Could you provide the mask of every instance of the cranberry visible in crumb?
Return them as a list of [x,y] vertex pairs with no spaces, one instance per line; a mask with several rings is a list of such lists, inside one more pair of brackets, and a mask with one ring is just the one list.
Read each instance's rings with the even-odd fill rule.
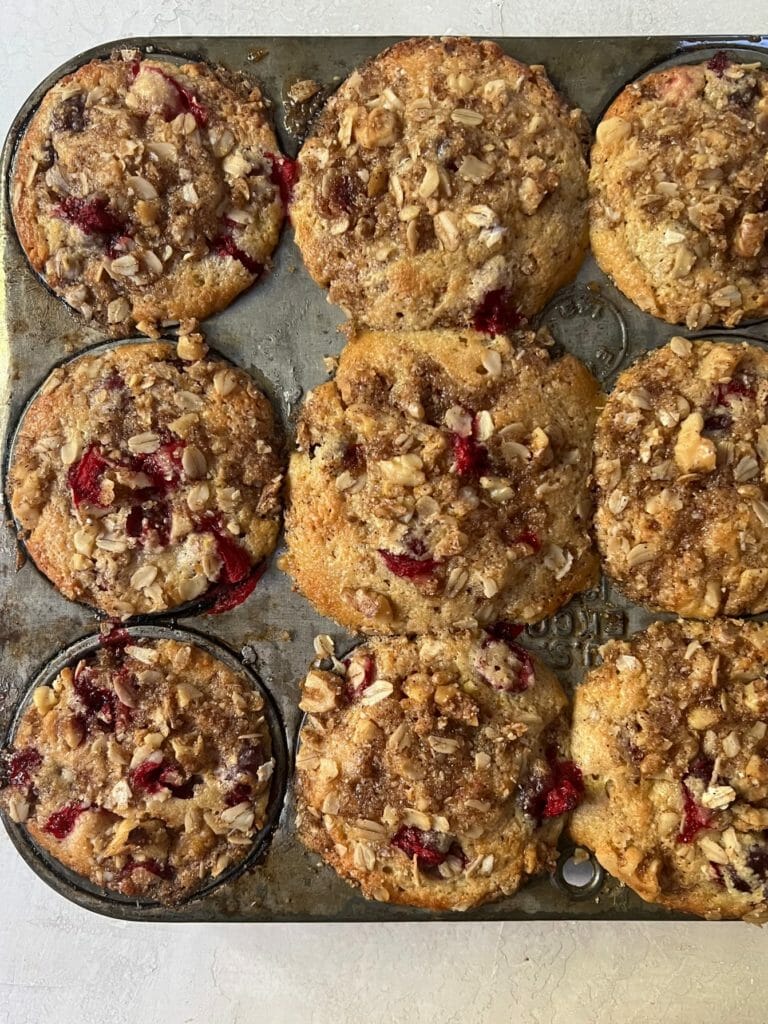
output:
[[253,591],[264,573],[266,568],[266,562],[262,562],[251,570],[249,575],[239,582],[232,584],[225,582],[216,585],[208,591],[206,596],[213,599],[211,604],[205,610],[206,614],[220,614],[236,607],[243,603]]
[[173,868],[167,864],[160,864],[155,858],[150,858],[140,861],[130,859],[122,868],[118,876],[119,881],[130,878],[135,870],[142,869],[164,880],[172,880],[174,876]]
[[449,856],[455,856],[464,863],[465,857],[461,848],[457,843],[451,842],[450,837],[435,831],[425,831],[413,826],[402,826],[390,840],[390,844],[404,853],[410,858],[416,857],[419,869],[439,867]]
[[717,78],[722,78],[725,71],[730,66],[731,61],[727,52],[721,50],[716,52],[712,58],[707,63],[707,68],[716,74]]
[[241,803],[248,801],[251,797],[251,786],[246,783],[238,783],[227,795],[224,801],[226,807],[234,807]]
[[141,66],[141,62],[134,61],[131,66],[134,79],[140,71],[158,74],[174,89],[178,102],[178,108],[167,112],[166,119],[170,121],[180,113],[185,112],[191,113],[199,127],[203,128],[207,125],[209,116],[207,111],[193,92],[185,87],[173,77],[160,68],[152,66]]
[[680,782],[683,801],[683,818],[681,830],[677,837],[678,842],[686,844],[692,843],[702,830],[708,828],[712,820],[711,812],[697,803],[687,786],[684,780]]
[[72,196],[66,196],[54,209],[54,215],[76,225],[84,233],[88,235],[99,234],[113,235],[124,232],[124,223],[108,209],[108,201],[99,196],[88,200]]
[[102,502],[101,495],[101,486],[104,475],[111,464],[102,454],[97,444],[92,444],[86,450],[79,460],[69,468],[67,475],[67,481],[72,493],[73,501],[77,507],[85,503],[101,507],[108,507],[109,502]]
[[299,176],[299,169],[298,162],[287,157],[266,152],[266,156],[272,164],[271,179],[278,188],[284,205],[287,209],[293,198],[294,189]]
[[[363,677],[360,683],[356,686],[353,685],[347,676],[346,684],[348,695],[350,700],[355,700],[369,687],[376,677],[376,665],[375,658],[371,655],[365,655],[359,663],[363,666]],[[350,666],[351,659],[347,658],[343,663],[346,668]]]
[[456,473],[460,476],[476,476],[486,471],[488,464],[488,455],[485,446],[481,444],[472,436],[464,437],[453,432],[451,439]]
[[65,839],[73,830],[80,815],[89,808],[83,805],[71,803],[50,815],[43,826],[42,830],[60,840]]
[[573,810],[579,803],[584,791],[582,772],[573,761],[559,761],[552,765],[554,780],[552,787],[546,792],[542,814],[543,819],[555,817]]
[[492,663],[482,664],[482,657],[478,660],[477,669],[490,685],[507,692],[520,693],[528,689],[535,682],[535,668],[530,652],[514,641],[524,627],[508,623],[499,623],[489,627],[486,631],[487,635],[481,646],[481,651],[488,651],[492,644],[503,644],[513,656],[519,666],[513,681],[508,681],[500,670],[505,659],[499,656],[498,672],[494,672]]
[[512,544],[522,543],[532,548],[533,553],[538,553],[541,549],[542,543],[538,535],[532,531],[523,531],[512,539]]
[[557,750],[551,747],[547,752],[548,769],[546,773],[532,776],[521,792],[521,805],[525,813],[539,822],[570,812],[579,804],[584,791],[582,772],[575,763],[569,760],[558,760]]
[[168,789],[175,797],[183,799],[191,798],[195,784],[200,780],[195,777],[185,780],[180,768],[163,760],[156,761],[148,759],[142,762],[129,772],[129,783],[132,788],[151,794],[159,793],[163,789]]
[[84,711],[84,723],[86,727],[96,725],[108,731],[114,730],[116,726],[123,723],[130,716],[130,709],[120,702],[115,692],[98,686],[96,681],[98,677],[95,671],[88,666],[80,665],[76,670],[73,681],[73,689]]
[[503,289],[497,289],[486,294],[474,313],[473,326],[477,331],[494,337],[498,334],[505,334],[520,328],[527,322],[515,304],[513,297],[510,291]]
[[398,577],[408,579],[423,579],[434,575],[439,563],[432,558],[418,558],[404,554],[397,554],[378,548],[378,553],[384,562],[388,570]]
[[6,775],[8,784],[21,787],[29,786],[31,782],[31,776],[42,763],[42,755],[35,749],[30,747],[13,752],[8,759]]
[[100,638],[100,645],[106,649],[120,650],[132,643],[132,639],[125,629],[112,624],[107,632],[103,633]]
[[211,244],[212,250],[217,254],[221,256],[227,256],[237,260],[249,273],[258,278],[264,270],[263,265],[251,257],[236,244],[232,236],[228,234],[221,234],[215,238]]

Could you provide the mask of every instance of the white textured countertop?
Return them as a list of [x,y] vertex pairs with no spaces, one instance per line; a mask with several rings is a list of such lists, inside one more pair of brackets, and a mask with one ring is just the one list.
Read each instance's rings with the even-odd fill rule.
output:
[[[768,1019],[767,934],[745,925],[544,923],[391,925],[124,925],[86,913],[52,892],[21,862],[3,833],[0,839],[0,1024],[183,1024],[282,1024],[410,1022],[536,1024],[565,1021],[571,1024],[708,1024],[726,1019],[743,1024],[763,1024]],[[0,0],[0,133],[35,84],[70,55],[101,42],[130,35],[353,34],[451,33],[541,35],[755,32],[768,30],[767,0],[607,0],[578,3],[548,0],[534,4],[445,0],[415,4],[400,0],[380,4],[306,0],[267,5],[249,0],[120,0],[107,5],[93,0]]]

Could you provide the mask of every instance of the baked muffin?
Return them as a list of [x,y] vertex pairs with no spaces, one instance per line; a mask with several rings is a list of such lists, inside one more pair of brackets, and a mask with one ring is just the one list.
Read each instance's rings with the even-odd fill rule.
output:
[[653,608],[695,618],[758,613],[768,608],[768,352],[757,345],[676,339],[641,359],[621,376],[600,417],[595,436],[597,495],[596,531],[606,570],[632,600]]
[[115,639],[58,674],[52,686],[38,686],[22,719],[4,763],[4,787],[0,793],[0,803],[13,822],[22,823],[34,841],[55,859],[98,886],[127,896],[176,903],[246,857],[266,822],[274,764],[269,731],[263,716],[263,699],[247,680],[198,647],[174,641],[124,637]]
[[658,71],[627,87],[609,107],[597,129],[591,160],[591,245],[598,263],[627,297],[643,310],[672,323],[681,323],[695,330],[714,324],[731,325],[768,314],[768,247],[764,244],[768,222],[764,199],[768,183],[768,71],[760,64],[736,64],[720,53],[706,64],[676,66]]
[[574,840],[594,850],[601,865],[645,899],[681,911],[711,918],[744,918],[758,922],[768,917],[768,763],[766,751],[768,624],[718,620],[711,623],[658,623],[627,641],[609,643],[603,650],[603,662],[576,691],[572,739],[573,757],[584,773],[585,797],[570,823]]
[[243,77],[202,64],[176,65],[124,51],[108,60],[93,61],[60,80],[45,96],[21,142],[13,176],[13,215],[19,239],[30,261],[52,289],[89,320],[93,318],[117,336],[129,335],[134,327],[154,335],[159,324],[189,318],[203,318],[223,308],[260,276],[276,246],[284,210],[277,181],[281,160],[260,89]]
[[297,759],[298,832],[302,841],[369,898],[438,910],[464,910],[503,894],[511,896],[528,877],[553,866],[564,814],[577,804],[582,788],[580,773],[567,758],[566,698],[553,674],[511,638],[515,631],[463,632],[434,637],[379,639],[356,648],[343,663],[333,658],[333,671],[314,666],[302,684],[301,708],[307,712]]
[[431,332],[372,332],[359,336],[343,351],[335,378],[308,395],[298,426],[298,449],[290,461],[286,539],[288,552],[281,564],[317,609],[353,630],[388,633],[423,632],[454,625],[470,627],[499,619],[533,622],[550,615],[576,592],[595,584],[599,564],[590,539],[591,504],[589,490],[592,432],[601,396],[588,370],[570,355],[556,360],[533,334],[488,339],[477,333]]
[[29,555],[66,597],[90,604],[113,617],[165,611],[199,598],[221,611],[245,599],[256,584],[279,533],[282,459],[271,406],[246,373],[217,360],[180,363],[171,344],[149,342],[119,346],[76,358],[55,370],[24,414],[14,445],[7,483],[12,509]]
[[352,73],[328,103],[298,157],[299,178],[291,211],[297,241],[312,278],[330,288],[329,297],[361,325],[379,328],[475,325],[480,330],[502,331],[539,311],[551,295],[575,274],[587,247],[587,172],[584,152],[589,129],[581,110],[570,110],[539,66],[528,67],[506,55],[496,44],[463,38],[421,39],[399,42]]

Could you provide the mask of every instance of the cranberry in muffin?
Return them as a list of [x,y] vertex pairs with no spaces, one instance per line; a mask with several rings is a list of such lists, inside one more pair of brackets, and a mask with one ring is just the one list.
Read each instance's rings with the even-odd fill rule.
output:
[[280,442],[270,404],[246,373],[214,359],[180,363],[171,344],[148,342],[120,346],[77,358],[55,370],[24,414],[14,445],[8,481],[12,509],[30,556],[66,597],[87,603],[115,618],[166,610],[203,598],[221,610],[246,598],[256,584],[279,533],[282,468]]
[[130,897],[176,903],[246,857],[266,823],[274,766],[270,734],[263,715],[263,698],[245,678],[194,644],[125,635],[61,671],[51,686],[39,686],[22,718],[4,764],[4,782],[0,802],[11,820],[23,825],[35,842],[54,858],[98,886]]

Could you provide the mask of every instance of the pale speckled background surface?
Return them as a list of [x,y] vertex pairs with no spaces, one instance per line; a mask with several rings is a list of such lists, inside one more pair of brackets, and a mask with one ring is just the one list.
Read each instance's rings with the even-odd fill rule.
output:
[[[566,1021],[570,1024],[707,1024],[725,1019],[743,1024],[763,1024],[768,1019],[767,934],[744,925],[539,923],[331,926],[149,926],[116,923],[85,913],[52,892],[20,861],[3,834],[0,849],[0,1024],[187,1024],[320,1024],[411,1022],[537,1024]],[[527,4],[465,0],[345,4],[329,0],[286,0],[265,4],[249,0],[68,0],[0,0],[0,131],[5,132],[15,110],[37,82],[69,56],[96,43],[128,35],[481,33],[517,35],[568,35],[751,32],[768,31],[767,0],[542,0]]]

